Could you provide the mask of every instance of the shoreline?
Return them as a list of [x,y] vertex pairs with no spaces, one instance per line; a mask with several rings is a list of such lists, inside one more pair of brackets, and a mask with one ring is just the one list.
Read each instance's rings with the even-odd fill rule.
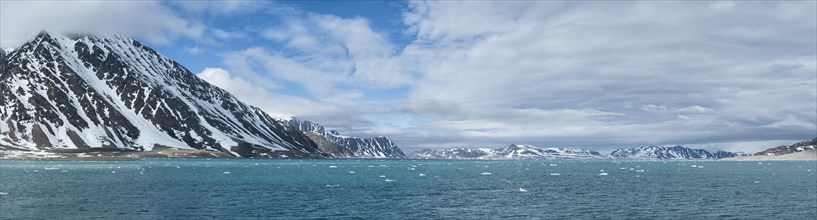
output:
[[719,159],[722,161],[817,161],[817,150],[807,150],[809,151],[804,151],[787,154],[779,155],[759,155],[736,157]]
[[138,160],[146,158],[237,158],[234,156],[224,152],[200,150],[188,149],[162,148],[157,148],[150,151],[133,151],[102,149],[93,149],[82,152],[68,152],[56,150],[30,151],[12,151],[0,152],[0,160],[38,161],[127,161]]

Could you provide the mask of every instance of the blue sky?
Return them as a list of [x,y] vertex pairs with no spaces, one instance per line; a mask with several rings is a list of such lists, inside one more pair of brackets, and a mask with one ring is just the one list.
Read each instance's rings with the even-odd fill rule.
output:
[[603,151],[619,147],[679,144],[710,149],[750,151],[817,137],[817,4],[813,1],[787,2],[758,1],[672,2],[657,1],[621,2],[498,1],[247,1],[1,2],[0,47],[12,48],[26,41],[41,30],[102,34],[117,33],[133,36],[189,68],[193,73],[278,117],[309,119],[353,136],[387,136],[405,149],[490,146],[504,146],[515,143],[554,147],[584,147]]

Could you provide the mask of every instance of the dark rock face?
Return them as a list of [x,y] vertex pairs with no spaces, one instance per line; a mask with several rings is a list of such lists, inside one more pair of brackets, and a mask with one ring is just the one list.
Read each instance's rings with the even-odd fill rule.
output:
[[243,157],[326,157],[331,156],[320,151],[315,143],[295,128],[274,119],[259,109],[241,102],[227,92],[200,79],[184,67],[135,40],[120,36],[66,36],[42,33],[34,39],[4,57],[0,62],[0,118],[0,145],[13,146],[25,149],[115,148],[134,150],[151,149],[154,145],[220,151]]
[[406,158],[406,156],[398,146],[385,137],[362,138],[356,137],[348,137],[340,135],[337,131],[332,130],[328,131],[321,125],[310,121],[301,121],[293,119],[286,122],[291,126],[298,128],[310,137],[312,141],[316,142],[321,150],[331,154],[336,157],[352,157],[375,158]]
[[657,146],[650,146],[646,147],[625,149],[617,149],[611,153],[611,157],[615,158],[638,159],[678,159],[691,160],[714,159],[718,159],[722,158],[740,156],[741,154],[723,151],[719,151],[714,154],[703,149],[693,149],[680,146],[669,147]]
[[813,139],[800,142],[787,146],[781,146],[769,149],[759,152],[753,155],[770,155],[772,156],[777,155],[781,155],[804,151],[811,150],[815,150],[817,147],[817,136]]
[[584,149],[562,148],[541,148],[536,146],[530,145],[513,144],[503,148],[481,148],[475,149],[461,148],[434,150],[430,149],[426,149],[410,153],[410,158],[425,159],[478,159],[489,160],[512,159],[599,159],[603,158],[599,152]]

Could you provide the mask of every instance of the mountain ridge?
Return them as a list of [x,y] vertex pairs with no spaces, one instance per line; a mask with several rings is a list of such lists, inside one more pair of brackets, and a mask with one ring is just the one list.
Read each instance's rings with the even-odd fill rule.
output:
[[370,137],[366,138],[342,136],[338,131],[332,130],[328,130],[320,124],[309,121],[293,119],[287,121],[288,125],[295,127],[302,131],[316,143],[320,149],[337,157],[374,158],[405,158],[407,157],[397,145],[384,136]]
[[463,159],[486,160],[521,159],[603,159],[604,157],[598,152],[584,149],[566,148],[544,148],[526,144],[512,144],[503,148],[457,148],[436,150],[430,149],[424,149],[419,151],[411,152],[409,158],[424,159]]
[[241,157],[332,157],[318,149],[316,144],[297,129],[278,121],[256,107],[245,104],[227,92],[200,79],[180,64],[165,57],[136,40],[119,35],[102,36],[92,35],[76,35],[68,36],[42,32],[33,39],[6,55],[0,62],[0,95],[0,146],[29,150],[117,148],[124,150],[145,151],[157,146],[218,151]]

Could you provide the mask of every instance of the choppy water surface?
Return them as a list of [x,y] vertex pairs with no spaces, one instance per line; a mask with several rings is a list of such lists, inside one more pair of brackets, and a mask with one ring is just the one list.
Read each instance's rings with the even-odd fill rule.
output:
[[152,159],[139,161],[0,161],[0,219],[105,218],[129,219],[326,218],[406,219],[435,218],[451,219],[542,218],[586,218],[695,219],[702,218],[771,219],[814,219],[817,215],[817,162],[746,162],[703,161],[665,162],[608,161],[479,161],[411,160],[323,160]]

